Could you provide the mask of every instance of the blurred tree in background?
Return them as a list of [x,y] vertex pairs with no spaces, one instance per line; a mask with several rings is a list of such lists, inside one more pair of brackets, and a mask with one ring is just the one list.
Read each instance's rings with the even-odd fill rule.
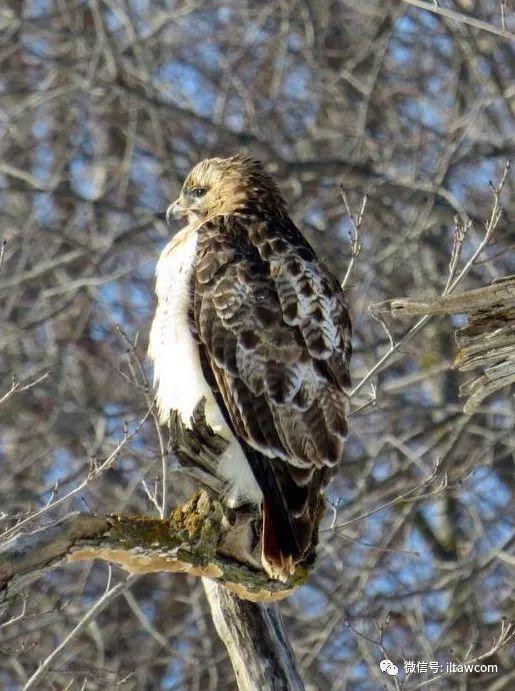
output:
[[[341,280],[355,259],[347,284],[355,324],[353,380],[356,385],[410,324],[378,322],[368,306],[394,297],[441,294],[447,281],[457,226],[469,225],[459,260],[462,266],[481,241],[493,201],[489,180],[497,185],[514,147],[513,44],[505,37],[514,24],[506,3],[486,0],[439,3],[455,12],[473,14],[486,28],[400,2],[344,0],[247,2],[148,0],[5,0],[0,6],[0,239],[5,241],[0,279],[0,535],[37,510],[48,520],[74,509],[156,514],[162,479],[162,443],[148,409],[150,371],[144,357],[154,305],[154,266],[169,233],[163,213],[191,166],[204,157],[245,151],[262,160],[278,178],[295,221]],[[430,681],[438,688],[514,688],[513,658],[501,634],[502,618],[513,615],[513,593],[508,576],[513,567],[513,401],[507,390],[486,400],[472,417],[463,414],[458,392],[461,376],[452,369],[454,319],[433,318],[356,392],[344,463],[327,496],[332,505],[323,527],[317,567],[306,586],[280,606],[308,688],[413,688]],[[198,580],[165,574],[140,577],[87,627],[51,668],[45,688],[223,689],[236,687],[228,657],[214,630]],[[62,567],[33,585],[27,600],[0,610],[0,688],[20,688],[103,592],[108,574],[105,564]],[[514,272],[508,177],[501,195],[505,210],[491,241],[459,285],[475,288]],[[439,661],[472,659],[494,650],[484,661],[498,665],[497,673],[437,676],[430,668],[405,679],[402,660]],[[187,497],[192,488],[168,458],[169,508]],[[355,219],[367,194],[356,257],[353,228],[341,191]],[[378,667],[386,656],[402,667],[398,679],[387,678]],[[112,455],[106,471],[87,482],[88,473]]]

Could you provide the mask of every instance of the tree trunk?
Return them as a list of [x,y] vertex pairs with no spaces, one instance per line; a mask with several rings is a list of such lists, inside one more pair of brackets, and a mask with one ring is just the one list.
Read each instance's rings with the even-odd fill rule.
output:
[[213,620],[218,633],[228,650],[240,691],[250,691],[303,690],[304,686],[298,670],[297,662],[287,637],[277,606],[273,604],[267,605],[254,603],[240,599],[215,581],[210,579],[203,579],[203,584],[211,610]]

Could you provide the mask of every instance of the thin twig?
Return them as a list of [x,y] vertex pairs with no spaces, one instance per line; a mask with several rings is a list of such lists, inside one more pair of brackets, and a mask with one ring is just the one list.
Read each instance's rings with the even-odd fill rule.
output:
[[175,652],[173,647],[166,637],[161,634],[152,624],[149,619],[143,611],[130,589],[126,589],[124,593],[124,598],[140,624],[158,644],[166,650],[168,654],[174,654]]
[[92,621],[115,599],[132,585],[137,579],[137,575],[130,575],[123,581],[112,587],[110,586],[111,578],[111,567],[109,567],[108,582],[104,593],[82,618],[74,628],[43,662],[29,679],[23,687],[23,691],[27,691],[35,687],[36,683],[40,682],[44,675],[66,647],[77,638],[88,625]]
[[506,0],[500,0],[501,25],[502,29],[506,32],[506,14],[505,16],[506,10]]
[[376,374],[389,359],[393,353],[397,351],[403,346],[421,330],[430,319],[432,317],[425,315],[427,316],[422,317],[409,329],[405,333],[398,342],[390,345],[387,350],[376,363],[364,376],[352,390],[349,395],[350,399],[368,382],[370,378]]
[[510,163],[508,160],[505,165],[501,180],[497,187],[490,182],[490,186],[494,195],[494,199],[491,212],[489,218],[485,224],[485,231],[483,239],[456,277],[452,280],[442,295],[445,295],[454,290],[468,272],[477,259],[489,243],[494,232],[502,216],[503,210],[500,201],[500,196],[506,182],[510,169]]
[[23,526],[47,513],[71,498],[81,491],[92,481],[112,466],[117,459],[121,451],[129,441],[133,439],[150,416],[150,411],[147,412],[131,433],[126,430],[122,439],[112,452],[103,462],[99,464],[95,462],[91,463],[87,477],[77,486],[51,504],[48,504],[41,509],[31,514],[3,533],[1,537],[4,541],[20,530]]
[[1,624],[0,625],[0,631],[6,628],[16,622],[19,621],[24,618],[26,611],[27,599],[23,599],[22,607],[21,612],[7,621]]
[[346,526],[364,519],[384,509],[399,503],[414,502],[431,497],[432,498],[442,493],[448,486],[447,475],[443,476],[441,484],[434,490],[428,493],[412,495],[418,491],[430,485],[441,473],[440,466],[437,466],[431,475],[415,486],[398,496],[373,509],[335,525],[334,527],[326,530],[338,530]]
[[350,237],[351,243],[351,257],[344,277],[341,284],[342,288],[346,287],[356,259],[361,252],[362,246],[359,240],[359,236],[361,228],[367,200],[367,193],[363,197],[361,206],[356,219],[350,208],[346,194],[340,185],[340,192],[348,215],[351,223]]
[[472,224],[470,220],[463,222],[456,214],[455,219],[454,241],[449,266],[449,271],[447,281],[443,293],[444,296],[449,290],[456,273],[464,240]]
[[137,351],[137,346],[138,334],[133,342],[119,325],[116,326],[117,330],[126,342],[128,346],[127,352],[129,369],[132,377],[132,382],[138,387],[143,389],[148,409],[152,417],[158,440],[161,463],[161,501],[159,502],[156,494],[153,498],[150,493],[147,485],[143,483],[144,488],[151,501],[156,507],[161,519],[167,515],[168,506],[167,489],[168,484],[167,469],[167,446],[164,440],[162,429],[156,410],[156,400],[149,393],[151,389],[144,370],[141,360]]
[[423,10],[446,17],[447,18],[473,27],[477,29],[482,30],[501,37],[508,40],[515,40],[515,35],[504,28],[501,29],[480,19],[452,10],[434,5],[431,5],[424,0],[402,0],[404,3]]
[[19,381],[13,376],[11,387],[0,399],[0,405],[6,402],[9,398],[15,394],[23,392],[28,390],[36,386],[43,381],[49,376],[50,372],[47,371],[35,379],[25,384]]
[[[464,657],[466,658],[463,660],[458,660],[458,664],[475,665],[493,656],[515,636],[515,626],[503,619],[501,622],[501,630],[499,636],[494,642],[491,648],[473,658]],[[423,681],[415,685],[413,688],[422,688],[426,686],[433,685],[435,681],[449,676],[451,673],[441,673]]]
[[4,262],[5,252],[7,242],[5,239],[1,241],[0,248],[0,275],[1,277]]

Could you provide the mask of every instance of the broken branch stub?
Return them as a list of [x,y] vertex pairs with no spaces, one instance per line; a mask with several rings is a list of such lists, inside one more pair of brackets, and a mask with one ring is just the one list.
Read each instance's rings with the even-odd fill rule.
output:
[[482,288],[444,296],[418,300],[402,298],[377,305],[374,309],[380,313],[388,313],[395,318],[429,315],[448,315],[463,314],[467,316],[467,323],[455,330],[457,349],[454,365],[459,371],[466,372],[477,369],[482,369],[482,374],[463,383],[460,388],[460,394],[467,397],[463,410],[467,414],[472,414],[484,399],[499,390],[515,383],[515,276],[509,276]]

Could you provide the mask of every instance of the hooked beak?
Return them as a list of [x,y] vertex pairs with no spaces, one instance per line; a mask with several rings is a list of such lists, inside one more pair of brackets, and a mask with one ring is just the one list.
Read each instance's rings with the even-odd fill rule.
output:
[[177,219],[181,218],[186,215],[186,211],[179,203],[177,199],[170,205],[166,211],[166,221],[170,226],[172,219]]

